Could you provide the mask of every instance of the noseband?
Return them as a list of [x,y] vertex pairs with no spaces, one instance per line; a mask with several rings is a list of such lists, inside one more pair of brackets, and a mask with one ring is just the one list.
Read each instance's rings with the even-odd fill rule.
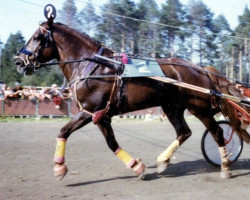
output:
[[[33,67],[34,69],[39,67],[39,62],[37,62],[37,59],[38,53],[36,53],[30,50],[26,47],[22,47],[14,57],[16,59],[21,59],[26,67]],[[25,54],[25,58],[24,58],[20,56],[18,56],[20,53]],[[32,62],[30,59],[30,58],[34,58],[35,61]]]
[[[40,33],[38,33],[44,36],[44,37],[41,41],[41,48],[36,52],[31,50],[27,47],[22,47],[14,57],[16,59],[21,59],[26,67],[30,67],[34,71],[41,66],[38,60],[38,57],[44,49],[48,47],[53,41],[53,38],[50,30],[48,30],[41,26],[39,26],[39,29]],[[25,55],[25,58],[24,58],[18,55],[21,53]],[[42,29],[43,31],[40,30]],[[42,33],[45,32],[47,33]],[[33,60],[30,60],[31,59]]]

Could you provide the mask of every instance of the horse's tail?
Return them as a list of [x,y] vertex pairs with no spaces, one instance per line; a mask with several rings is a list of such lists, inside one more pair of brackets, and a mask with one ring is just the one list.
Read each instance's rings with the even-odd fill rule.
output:
[[[247,130],[242,128],[242,122],[237,116],[236,111],[235,113],[235,108],[228,100],[224,99],[220,99],[219,102],[220,100],[221,111],[224,116],[225,117],[229,119],[230,123],[240,138],[242,138],[245,142],[250,143],[250,134],[246,131]],[[222,76],[218,76],[215,74],[221,74],[213,67],[207,67],[204,69],[213,73],[208,73],[208,75],[212,81],[213,85],[216,90],[225,94],[229,94],[230,95],[239,97],[243,99],[245,98],[243,94],[241,92],[236,86],[236,84],[230,82],[229,80]],[[250,110],[249,107],[243,105],[237,104],[241,107],[242,107],[248,114]]]

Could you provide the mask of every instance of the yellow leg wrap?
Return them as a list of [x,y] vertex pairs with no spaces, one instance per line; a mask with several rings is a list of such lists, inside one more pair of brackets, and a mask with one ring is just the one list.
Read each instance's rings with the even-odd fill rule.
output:
[[64,163],[65,157],[64,159],[65,151],[66,143],[66,139],[62,138],[57,138],[57,142],[56,149],[54,156],[54,162],[61,164]]
[[131,168],[135,162],[136,160],[126,152],[122,149],[120,148],[115,152],[117,153],[115,153],[122,162],[129,168]]
[[177,140],[175,140],[168,148],[157,157],[157,162],[163,162],[169,159],[173,156],[174,152],[176,151],[179,146],[179,141]]

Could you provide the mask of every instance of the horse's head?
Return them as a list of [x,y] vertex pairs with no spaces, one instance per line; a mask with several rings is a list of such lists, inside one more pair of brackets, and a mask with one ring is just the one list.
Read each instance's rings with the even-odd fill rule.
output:
[[57,57],[58,54],[56,48],[56,44],[53,38],[53,29],[52,25],[47,25],[49,24],[48,22],[44,22],[44,23],[40,25],[28,42],[25,46],[21,48],[14,58],[15,60],[15,64],[17,68],[18,72],[28,74],[26,75],[31,75],[37,68],[41,67],[40,64],[41,63],[49,61]]

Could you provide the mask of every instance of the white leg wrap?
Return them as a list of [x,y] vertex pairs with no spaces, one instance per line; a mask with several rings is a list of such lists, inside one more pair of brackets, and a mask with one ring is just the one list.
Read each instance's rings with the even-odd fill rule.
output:
[[219,147],[219,150],[222,164],[223,163],[228,162],[228,155],[227,151],[225,147]]
[[177,140],[175,140],[168,148],[157,157],[157,162],[163,162],[171,158],[176,150],[178,149],[179,145],[179,141]]
[[225,147],[219,147],[219,149],[221,160],[221,168],[220,177],[224,179],[227,179],[231,177],[232,175],[232,173],[229,168],[229,162],[230,164],[228,153]]

